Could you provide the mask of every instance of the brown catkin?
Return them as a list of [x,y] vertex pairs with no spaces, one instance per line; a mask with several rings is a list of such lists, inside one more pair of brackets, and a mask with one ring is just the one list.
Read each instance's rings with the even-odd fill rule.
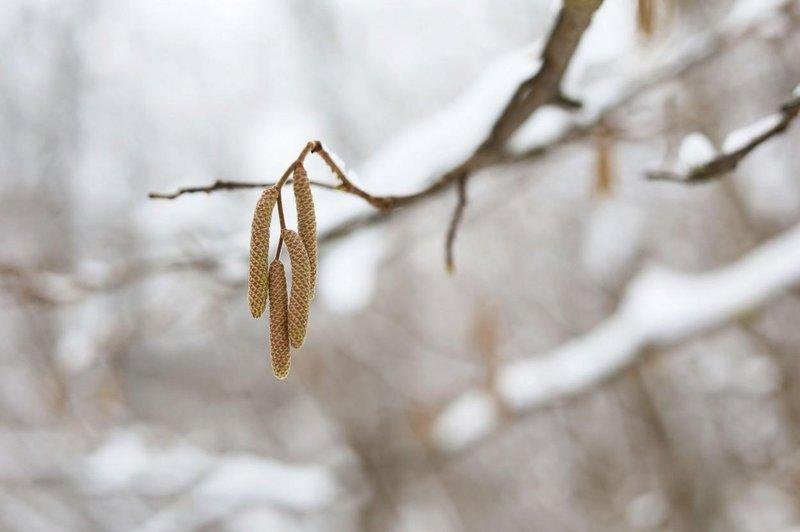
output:
[[294,171],[293,182],[298,222],[298,231],[306,250],[310,267],[310,281],[311,297],[313,299],[316,281],[317,261],[317,231],[314,205],[309,178],[302,164],[298,164]]
[[258,201],[253,216],[251,231],[251,237],[248,284],[248,301],[251,313],[254,318],[260,317],[265,309],[268,293],[268,261],[270,224],[273,209],[278,198],[279,192],[275,187],[270,187],[263,192]]
[[292,280],[290,297],[288,309],[288,324],[290,344],[293,348],[301,347],[305,338],[309,313],[309,307],[311,298],[310,267],[306,250],[298,233],[288,229],[282,229],[282,235],[290,258],[292,270]]
[[288,334],[287,311],[287,287],[284,267],[279,259],[275,259],[270,265],[268,270],[269,290],[270,295],[269,304],[270,349],[272,366],[275,377],[282,380],[288,376],[291,363],[290,347]]

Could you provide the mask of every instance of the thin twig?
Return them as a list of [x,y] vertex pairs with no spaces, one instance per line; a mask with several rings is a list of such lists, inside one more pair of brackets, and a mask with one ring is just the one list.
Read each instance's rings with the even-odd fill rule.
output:
[[[185,194],[198,193],[210,193],[223,190],[233,190],[257,188],[265,188],[277,185],[281,186],[289,181],[296,164],[303,162],[308,153],[313,150],[318,141],[313,141],[307,143],[296,159],[292,162],[284,172],[278,182],[249,182],[218,180],[209,185],[203,186],[192,186],[180,188],[174,192],[170,193],[166,193],[152,192],[147,195],[151,199],[158,199],[173,200]],[[333,190],[339,189],[334,185],[319,182],[312,182],[312,185]]]
[[456,188],[457,192],[457,203],[455,208],[448,228],[445,246],[445,253],[446,271],[451,274],[455,271],[453,249],[458,230],[462,220],[467,201],[466,187],[467,183],[467,173],[458,179]]
[[[151,199],[161,199],[170,200],[175,199],[185,194],[202,193],[210,193],[218,191],[231,190],[256,189],[267,188],[275,185],[275,182],[252,182],[234,181],[218,180],[206,186],[199,186],[180,188],[173,192],[169,193],[164,193],[152,192],[147,195]],[[338,185],[311,180],[310,184],[318,188],[322,188],[330,190],[340,190]],[[292,179],[287,179],[286,184],[292,184]]]
[[391,209],[393,205],[391,197],[378,197],[370,194],[354,184],[334,160],[328,151],[324,147],[320,141],[315,141],[315,145],[311,152],[319,155],[339,180],[341,184],[336,187],[337,189],[357,196],[363,199],[376,208],[383,210]]
[[756,136],[743,146],[733,151],[722,153],[707,163],[694,167],[687,172],[683,173],[666,170],[651,171],[646,174],[649,179],[654,180],[679,182],[693,184],[704,182],[721,177],[736,169],[738,165],[749,153],[768,140],[785,132],[800,112],[800,96],[782,105],[780,109],[781,119],[771,128]]

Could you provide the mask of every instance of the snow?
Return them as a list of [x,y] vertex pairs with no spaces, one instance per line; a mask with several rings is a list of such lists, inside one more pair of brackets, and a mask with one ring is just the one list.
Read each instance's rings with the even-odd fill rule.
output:
[[765,133],[779,124],[783,118],[781,114],[775,113],[759,120],[752,124],[733,131],[727,135],[723,143],[723,152],[727,153],[731,153],[741,149],[751,142],[755,138]]
[[377,195],[390,194],[402,194],[416,192],[426,182],[438,173],[461,162],[475,149],[488,133],[496,118],[521,82],[534,74],[541,65],[538,56],[541,43],[512,52],[489,67],[459,98],[427,120],[406,129],[357,168],[368,181],[369,191]]
[[509,149],[513,152],[518,153],[526,150],[551,144],[560,138],[563,134],[574,122],[572,112],[555,106],[543,106],[531,118],[527,120],[511,138],[508,143]]
[[251,504],[267,502],[298,511],[310,511],[319,509],[330,503],[335,496],[338,488],[330,472],[325,467],[314,465],[290,465],[257,456],[243,455],[224,457],[208,477],[194,490],[195,496],[204,499],[218,501],[228,500],[232,502]]
[[334,163],[338,166],[340,170],[346,174],[347,167],[344,161],[328,144],[322,143],[323,148],[330,156]]
[[144,523],[139,530],[148,532],[197,529],[207,524],[245,511],[250,508],[268,505],[281,509],[299,512],[309,512],[321,510],[332,504],[340,489],[331,471],[324,466],[287,464],[253,455],[241,454],[222,458],[208,476],[189,493]]
[[138,429],[126,429],[112,433],[102,445],[83,460],[79,469],[79,478],[81,486],[86,490],[96,493],[107,493],[125,491],[132,491],[152,495],[168,495],[178,493],[193,481],[211,465],[213,459],[207,452],[181,442],[160,449],[147,445],[145,433]]
[[436,445],[442,450],[456,450],[470,442],[478,439],[492,430],[498,421],[499,415],[496,400],[483,390],[471,390],[452,403],[442,412],[433,428],[432,436]]
[[701,133],[697,132],[693,132],[686,136],[682,141],[680,145],[678,155],[680,164],[688,170],[698,166],[702,166],[712,160],[716,155],[716,149],[708,137]]
[[[499,368],[497,378],[497,392],[507,406],[515,411],[543,405],[555,399],[586,390],[634,362],[647,345],[666,346],[699,332],[719,325],[738,315],[749,312],[800,281],[800,224],[785,233],[767,242],[732,264],[701,274],[686,274],[650,265],[631,282],[617,311],[586,334],[575,338],[550,352],[507,363]],[[484,392],[468,391],[445,410],[437,424],[437,439],[444,449],[452,450],[465,446],[487,433],[498,423],[497,412],[487,407],[487,397]],[[763,390],[771,387],[768,369],[754,368],[765,373]]]
[[326,143],[321,143],[323,148],[329,155],[333,161],[352,184],[362,189],[363,190],[367,188],[360,179],[360,178],[357,172],[349,168],[343,159]]
[[158,439],[138,427],[113,432],[103,444],[72,467],[73,479],[82,489],[93,494],[108,494],[134,493],[151,496],[176,496],[189,490],[188,494],[146,523],[145,529],[160,530],[187,529],[253,506],[264,505],[301,512],[311,512],[327,506],[338,493],[338,484],[329,470],[324,466],[304,464],[288,464],[267,458],[248,454],[216,456],[184,442],[174,441],[166,445],[156,445],[151,440]]
[[584,389],[612,374],[629,362],[636,349],[644,342],[644,335],[622,316],[616,315],[608,319],[586,335],[572,340],[547,355],[518,360],[501,367],[498,376],[498,387],[504,400],[515,409],[520,409],[544,404],[556,397],[572,394]]
[[798,98],[800,98],[800,84],[798,84],[794,89],[792,95],[793,93],[793,97]]

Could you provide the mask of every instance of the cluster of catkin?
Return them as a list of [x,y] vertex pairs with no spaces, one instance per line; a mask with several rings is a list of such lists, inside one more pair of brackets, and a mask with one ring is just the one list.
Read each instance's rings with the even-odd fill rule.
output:
[[281,214],[281,241],[285,244],[291,264],[291,292],[287,291],[285,270],[279,255],[282,246],[278,245],[278,256],[269,264],[269,246],[272,212],[279,201],[281,182],[263,191],[255,208],[252,224],[249,269],[248,298],[251,313],[254,318],[260,317],[269,301],[269,337],[272,368],[276,378],[285,379],[289,373],[291,362],[291,348],[301,348],[305,338],[311,301],[314,296],[317,265],[317,234],[315,213],[309,178],[302,164],[297,162],[293,171],[293,185],[297,214],[297,231],[285,228]]

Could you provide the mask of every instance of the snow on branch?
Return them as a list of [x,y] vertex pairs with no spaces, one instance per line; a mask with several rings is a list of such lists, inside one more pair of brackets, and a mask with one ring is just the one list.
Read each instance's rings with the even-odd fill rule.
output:
[[267,505],[286,511],[305,513],[321,511],[333,504],[340,493],[341,488],[332,470],[326,466],[309,463],[287,463],[254,454],[215,454],[185,442],[170,439],[157,445],[164,438],[154,438],[152,432],[139,427],[118,430],[110,434],[97,449],[67,467],[71,480],[82,490],[97,496],[111,496],[122,493],[169,498],[172,502],[141,524],[139,532],[148,532],[197,529],[251,507]]
[[487,435],[499,423],[502,411],[519,412],[548,404],[556,400],[586,392],[637,361],[648,346],[668,346],[731,320],[760,306],[800,281],[800,224],[727,266],[701,274],[686,274],[651,265],[632,281],[617,311],[586,334],[573,339],[550,352],[521,359],[505,364],[498,369],[493,390],[475,389],[465,393],[446,408],[433,426],[432,437],[438,447],[446,451],[458,450]]
[[[359,169],[370,178],[396,187],[421,186],[417,192],[393,196],[370,195],[361,187],[347,188],[316,182],[315,186],[329,188],[378,200],[380,207],[377,211],[356,212],[337,224],[321,229],[319,242],[329,242],[388,219],[398,212],[398,208],[416,203],[444,192],[456,185],[458,200],[448,232],[448,241],[453,241],[462,215],[465,193],[465,177],[487,167],[535,159],[547,153],[550,147],[586,137],[607,115],[658,84],[678,76],[748,38],[758,34],[758,28],[770,19],[780,15],[792,0],[774,0],[766,10],[759,0],[740,0],[733,11],[716,27],[683,43],[675,52],[655,66],[637,69],[637,75],[611,83],[619,89],[609,92],[602,83],[596,88],[588,88],[589,104],[582,106],[561,93],[561,80],[593,13],[602,2],[573,0],[564,2],[538,62],[530,61],[531,47],[515,52],[497,62],[457,101],[427,121],[412,128],[384,149],[380,150]],[[150,198],[173,199],[183,194],[266,187],[274,183],[219,181],[207,186],[187,187],[172,193],[151,193]],[[573,114],[547,123],[544,131],[533,115],[549,106],[573,109]],[[531,142],[527,130],[534,126],[536,142]],[[421,184],[432,174],[439,176],[426,184]],[[487,116],[474,112],[477,108],[487,110]],[[507,100],[504,110],[497,102]],[[499,148],[506,141],[513,146]],[[498,116],[492,123],[491,112]]]
[[[690,150],[693,156],[681,157],[689,168],[684,170],[664,170],[647,172],[648,179],[674,181],[689,183],[698,183],[721,177],[734,170],[745,157],[759,146],[772,138],[785,132],[800,112],[800,95],[796,95],[793,99],[783,104],[778,112],[763,118],[752,124],[729,133],[723,144],[722,152],[715,156],[706,156],[707,148]],[[691,142],[699,148],[703,144]]]
[[[458,203],[452,217],[446,241],[446,253],[449,262],[452,257],[452,247],[464,209],[466,180],[476,171],[498,162],[504,155],[507,141],[527,120],[539,108],[552,104],[576,108],[577,103],[561,93],[561,82],[582,37],[589,26],[593,16],[604,0],[564,0],[552,30],[543,48],[540,67],[522,81],[494,122],[489,133],[470,154],[433,182],[417,192],[405,195],[377,196],[367,192],[350,181],[333,158],[324,149],[319,141],[310,141],[297,160],[301,160],[308,153],[317,153],[325,160],[341,184],[327,187],[358,196],[380,210],[388,211],[416,202],[457,184]],[[148,196],[153,199],[174,199],[183,194],[243,188],[256,188],[267,184],[218,181],[212,185],[184,187],[173,193],[152,193]],[[293,166],[293,162],[278,182],[284,183]]]
[[[533,161],[550,153],[551,149],[569,142],[585,139],[594,133],[597,126],[635,99],[658,85],[686,74],[751,38],[757,38],[763,25],[775,20],[794,0],[777,0],[767,9],[747,8],[741,0],[738,9],[716,26],[681,43],[665,58],[646,63],[610,83],[615,88],[608,91],[609,80],[605,78],[584,88],[583,106],[566,106],[560,103],[564,96],[560,94],[552,106],[545,106],[531,116],[508,142],[507,149],[486,166]],[[472,141],[467,133],[482,130],[489,124],[474,108],[495,109],[497,97],[518,79],[522,80],[521,72],[531,68],[528,58],[531,52],[526,48],[499,60],[457,101],[428,120],[405,131],[397,140],[375,154],[361,167],[362,173],[394,185],[408,183],[412,185],[441,168],[456,163]],[[339,223],[321,231],[320,242],[328,242],[347,236],[353,232],[385,221],[396,214],[398,210],[387,210],[382,212],[355,213]],[[431,197],[446,190],[447,186],[427,190],[425,195],[409,202]],[[554,112],[554,107],[570,107],[572,113]],[[447,185],[459,181],[457,173],[447,177]],[[417,170],[411,176],[407,170],[409,163]],[[459,135],[453,136],[453,131],[459,131]]]
[[[421,193],[404,195],[404,206],[441,194],[460,181],[457,174],[442,174],[428,186],[424,181],[441,168],[458,167],[458,162],[476,146],[493,124],[492,114],[500,115],[504,101],[535,72],[540,70],[541,62],[532,59],[538,46],[528,46],[498,60],[456,101],[427,120],[415,125],[385,147],[375,152],[359,169],[362,174],[370,177],[370,187],[382,183],[403,187],[421,187]],[[531,126],[537,126],[535,138],[525,135],[520,146],[498,155],[494,164],[510,164],[538,159],[559,145],[587,138],[599,124],[637,97],[664,82],[686,74],[748,39],[761,35],[760,28],[780,15],[795,0],[776,0],[765,10],[758,0],[740,0],[735,11],[720,24],[682,44],[667,57],[612,84],[617,89],[610,92],[587,87],[583,107],[557,123],[547,123],[547,134],[543,134],[537,119],[547,108],[535,114],[518,131],[518,136]],[[320,243],[332,242],[385,221],[402,210],[398,209],[370,209],[368,203],[353,212],[337,223],[320,226]],[[218,181],[208,185],[188,187],[166,193],[151,193],[150,198],[174,199],[186,194],[269,187],[275,182]],[[693,165],[706,163],[718,154],[708,148],[708,143],[698,137],[687,144],[687,157],[680,157],[690,164],[678,170],[687,171]],[[18,275],[17,268],[5,269],[0,264],[0,278],[28,278]],[[340,189],[337,184],[314,182],[313,186]],[[350,171],[347,177],[363,192]],[[800,85],[793,98],[800,98]],[[485,110],[486,114],[476,113],[475,109]],[[328,149],[335,163],[336,155]],[[158,273],[155,263],[152,273]],[[516,144],[516,137],[508,143]],[[212,265],[216,259],[207,259]]]

